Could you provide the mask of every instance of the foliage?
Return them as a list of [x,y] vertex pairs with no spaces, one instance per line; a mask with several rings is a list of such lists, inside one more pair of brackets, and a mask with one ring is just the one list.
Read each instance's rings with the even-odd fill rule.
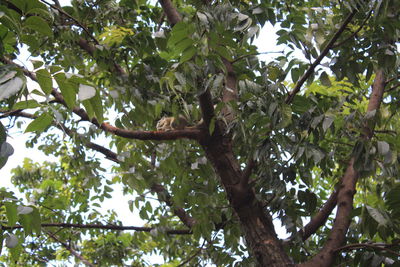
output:
[[[31,136],[27,145],[56,157],[57,161],[40,164],[28,158],[13,173],[12,182],[24,194],[25,200],[17,199],[12,192],[1,189],[2,242],[9,248],[0,257],[8,266],[39,266],[51,263],[80,262],[89,266],[149,266],[148,255],[161,255],[166,266],[193,266],[211,264],[218,266],[286,266],[291,261],[309,266],[321,265],[375,266],[399,264],[400,246],[399,115],[399,72],[400,4],[397,0],[307,1],[211,1],[203,0],[171,1],[120,0],[87,1],[73,0],[66,6],[43,0],[6,0],[0,2],[0,105],[3,122],[0,126],[0,168],[14,151],[6,141],[7,127],[20,127]],[[131,196],[130,207],[145,223],[142,227],[124,226],[115,212],[102,210],[103,200],[113,198],[115,186],[122,186],[124,194]],[[253,42],[265,24],[276,25],[277,43],[285,48],[268,62],[259,59],[260,52]],[[157,121],[164,117],[186,118],[190,127],[168,131],[156,131]],[[22,44],[35,58],[31,71],[16,63]],[[283,242],[277,239],[271,217],[280,223],[290,237]],[[326,218],[318,224],[313,220],[326,211]],[[26,77],[38,84],[28,90]],[[386,91],[381,101],[376,91]],[[113,162],[112,167],[105,169],[106,161]],[[23,121],[14,125],[15,117]]]

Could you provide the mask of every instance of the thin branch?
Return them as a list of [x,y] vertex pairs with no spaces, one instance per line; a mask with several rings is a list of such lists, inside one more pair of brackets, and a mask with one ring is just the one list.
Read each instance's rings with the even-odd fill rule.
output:
[[397,75],[385,81],[386,85],[387,84],[399,78],[400,78],[400,74]]
[[361,24],[358,29],[345,39],[342,41],[338,43],[333,45],[332,48],[333,49],[341,46],[346,42],[349,40],[353,39],[361,30],[363,28],[370,17],[372,13],[372,10],[371,10]]
[[48,235],[54,240],[59,243],[66,249],[74,256],[80,260],[81,262],[87,266],[91,267],[95,267],[98,266],[94,264],[89,261],[76,251],[68,244],[62,241],[54,234],[50,232],[46,231],[47,236]]
[[173,213],[188,227],[191,229],[196,224],[196,220],[187,213],[183,208],[179,207],[175,207],[171,196],[165,188],[165,187],[159,184],[153,184],[151,187],[151,191],[157,193],[160,199],[160,200],[164,201],[167,205],[173,209]]
[[400,257],[400,253],[397,252],[388,248],[389,247],[394,245],[390,244],[372,243],[371,243],[357,243],[353,244],[349,244],[345,246],[340,247],[334,250],[337,252],[344,250],[353,250],[365,248],[369,248],[381,250],[386,251],[399,257]]
[[[93,224],[84,224],[62,223],[42,223],[41,226],[44,227],[70,228],[89,229],[109,230],[122,231],[131,231],[146,232],[150,232],[157,227],[150,227],[128,226],[113,225]],[[191,230],[185,229],[167,229],[164,233],[171,235],[188,235],[192,234]],[[21,225],[5,226],[1,226],[3,230],[9,230],[20,229],[24,227]]]
[[386,91],[385,89],[385,93],[387,93],[393,91],[399,87],[400,87],[400,83],[399,83],[395,85],[390,88],[389,87]]
[[50,3],[45,0],[39,0],[43,3],[58,11],[59,12],[72,20],[87,34],[89,38],[91,38],[96,44],[100,44],[99,43],[96,38],[94,38],[88,29],[79,21],[66,12],[61,8],[60,8],[57,6]]
[[[82,38],[80,38],[77,43],[78,43],[79,47],[85,51],[91,56],[93,57],[95,52],[97,48],[90,43],[86,40]],[[111,59],[112,63],[110,66],[110,71],[112,71],[116,70],[116,72],[120,75],[127,75],[126,71],[118,64],[113,60],[112,61]],[[113,65],[114,69],[112,67]]]
[[[85,146],[88,148],[92,149],[101,153],[106,156],[106,158],[112,161],[119,163],[119,161],[117,158],[117,154],[114,152],[104,147],[90,141],[82,140]],[[0,110],[0,114],[1,112],[0,118],[11,117],[9,116],[18,117],[31,119],[35,120],[38,116],[25,112],[21,110],[14,110],[8,111]],[[76,133],[70,129],[60,122],[53,121],[52,124],[53,126],[58,128],[68,135],[68,136],[73,137]]]
[[198,250],[192,255],[178,265],[177,267],[181,267],[188,263],[192,260],[198,255],[199,255],[204,248],[205,244],[207,240],[205,238],[202,244]]
[[341,26],[331,39],[324,49],[323,49],[321,53],[314,62],[310,66],[307,71],[303,74],[299,81],[297,82],[295,87],[288,95],[286,99],[286,103],[288,104],[292,102],[294,97],[300,90],[302,86],[306,81],[314,72],[315,68],[319,65],[323,58],[327,55],[329,51],[333,46],[334,44],[344,31],[347,26],[351,21],[357,11],[355,10],[349,14]]

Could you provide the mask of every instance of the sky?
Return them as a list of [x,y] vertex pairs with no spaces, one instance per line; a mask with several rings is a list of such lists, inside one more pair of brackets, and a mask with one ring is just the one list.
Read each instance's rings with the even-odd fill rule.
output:
[[[8,160],[6,164],[0,171],[1,186],[17,193],[17,196],[22,197],[12,185],[10,180],[11,178],[11,170],[16,167],[22,164],[23,160],[27,156],[37,162],[42,162],[47,160],[56,161],[56,158],[47,156],[42,152],[35,148],[29,149],[24,146],[30,134],[24,134],[22,130],[17,129],[17,127],[14,127],[9,130],[7,141],[14,147],[14,153]],[[111,199],[106,199],[102,205],[103,211],[110,209],[114,209],[117,213],[120,219],[124,225],[142,226],[145,223],[139,218],[138,214],[132,214],[128,207],[128,200],[134,200],[134,196],[123,196],[121,186],[115,186]],[[260,58],[267,61],[278,55],[270,52],[283,51],[282,47],[278,47],[275,45],[277,37],[275,34],[276,30],[271,25],[267,24],[260,32],[259,37],[255,40],[254,44],[258,46],[260,52],[267,52],[269,53],[260,55]],[[33,68],[30,62],[33,58],[29,54],[26,48],[22,48],[17,63],[23,65],[32,71]],[[284,229],[281,226],[279,222],[276,222],[276,226],[278,234],[281,238],[286,238],[287,236]],[[40,87],[35,83],[31,81],[28,84],[29,91]],[[61,5],[65,5],[69,3],[69,0],[60,0]],[[7,126],[8,122],[8,119],[2,119],[2,123]],[[104,159],[104,163],[107,166],[111,166],[108,160]],[[24,121],[25,127],[30,121]],[[100,159],[105,157],[98,153]]]

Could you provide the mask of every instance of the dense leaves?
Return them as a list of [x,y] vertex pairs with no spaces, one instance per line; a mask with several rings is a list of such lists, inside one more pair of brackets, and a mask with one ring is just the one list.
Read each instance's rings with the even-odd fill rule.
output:
[[[25,159],[21,167],[14,169],[12,180],[23,196],[17,198],[9,189],[0,189],[3,247],[0,259],[10,266],[35,266],[72,261],[91,266],[129,265],[136,266],[203,266],[210,263],[219,266],[286,266],[290,263],[302,263],[306,266],[346,265],[351,266],[375,266],[399,264],[400,247],[399,116],[399,73],[400,4],[397,0],[309,1],[167,1],[123,0],[85,1],[73,0],[63,7],[58,1],[30,0],[6,0],[0,2],[0,102],[2,123],[0,127],[0,167],[4,166],[14,149],[6,142],[7,128],[20,127],[30,138],[26,145],[56,158],[51,162],[38,163],[33,159]],[[252,43],[266,24],[273,24],[282,51],[264,61],[258,56],[274,45],[271,39],[264,40],[268,48],[258,48]],[[104,210],[103,203],[116,197],[119,187],[130,200],[127,204],[132,213],[122,214]],[[185,121],[184,127],[155,130],[160,118]],[[24,67],[17,59],[23,48],[29,51],[33,68]]]

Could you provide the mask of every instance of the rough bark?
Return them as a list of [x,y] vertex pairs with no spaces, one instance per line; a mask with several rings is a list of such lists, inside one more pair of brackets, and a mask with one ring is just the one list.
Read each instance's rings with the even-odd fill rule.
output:
[[203,147],[209,160],[218,174],[225,189],[229,201],[239,220],[247,245],[259,266],[292,266],[293,264],[285,252],[281,243],[278,239],[273,226],[271,217],[263,206],[261,202],[256,199],[255,194],[251,186],[247,183],[243,183],[245,178],[236,159],[234,158],[229,139],[228,140],[221,135],[215,135],[200,142]]

